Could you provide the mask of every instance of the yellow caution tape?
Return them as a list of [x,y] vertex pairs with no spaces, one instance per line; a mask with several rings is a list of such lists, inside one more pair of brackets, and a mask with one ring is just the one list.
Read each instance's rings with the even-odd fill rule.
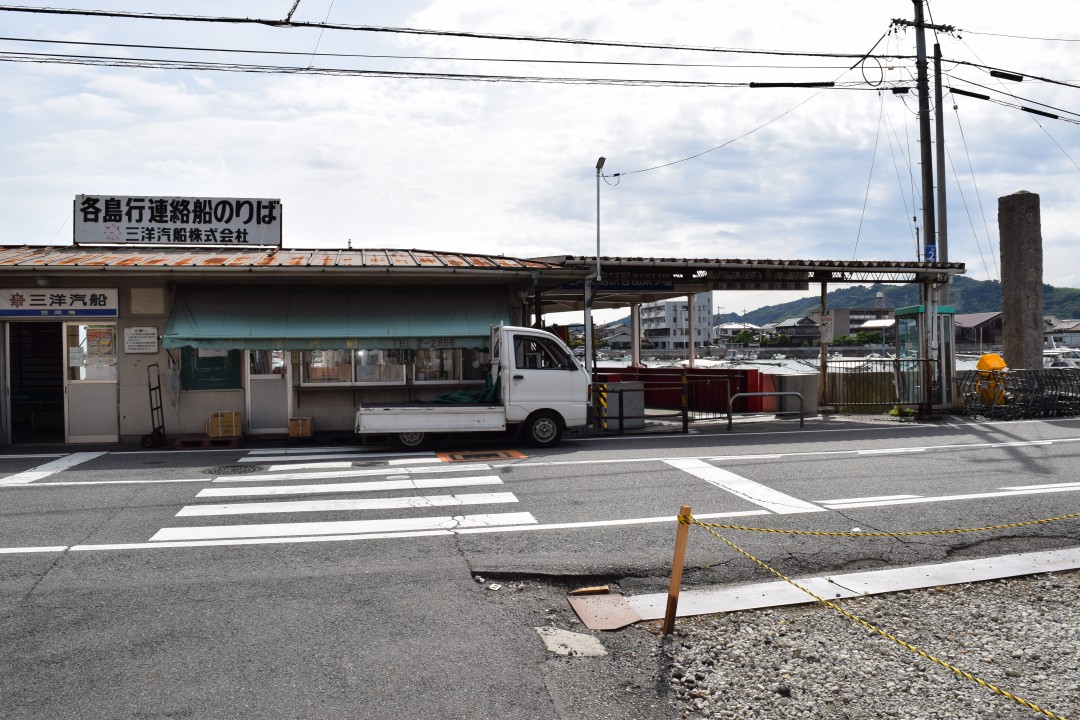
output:
[[982,528],[977,528],[955,531],[927,531],[908,533],[832,533],[801,531],[788,531],[728,526],[704,523],[691,516],[678,515],[678,523],[686,525],[696,524],[701,526],[730,547],[770,573],[788,583],[844,617],[926,659],[980,686],[1054,720],[1068,720],[1063,716],[1052,712],[981,679],[914,646],[809,590],[716,532],[715,527],[728,527],[735,529],[803,534],[862,536],[867,535],[892,537],[921,534],[937,534],[1006,528],[1042,523],[1080,516],[1078,513],[1056,518]]
[[698,524],[707,529],[711,528],[792,535],[802,535],[832,537],[902,537],[925,536],[983,532],[1018,528],[1050,523],[1072,519],[1080,518],[1080,512],[1072,514],[1026,521],[987,526],[956,529],[892,532],[858,532],[794,530],[775,528],[764,528],[714,523],[705,523],[695,519],[684,520],[681,515],[678,521],[683,524]]

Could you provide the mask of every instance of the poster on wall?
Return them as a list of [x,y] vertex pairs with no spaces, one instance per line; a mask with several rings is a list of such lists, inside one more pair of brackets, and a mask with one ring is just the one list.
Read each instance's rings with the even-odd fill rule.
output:
[[124,329],[124,352],[127,354],[156,354],[158,351],[158,335],[156,327],[130,327]]
[[116,351],[114,338],[115,326],[86,326],[86,355],[88,364],[111,364],[115,357]]
[[92,195],[77,195],[74,202],[73,232],[75,245],[205,245],[281,246],[281,201],[276,199]]

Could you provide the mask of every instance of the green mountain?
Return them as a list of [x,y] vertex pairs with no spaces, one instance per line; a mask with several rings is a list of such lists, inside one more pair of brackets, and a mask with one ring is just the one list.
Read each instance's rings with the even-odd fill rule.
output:
[[[877,308],[877,292],[883,292],[885,307],[891,309],[919,304],[918,286],[876,284],[868,287],[860,286],[844,288],[827,293],[826,300],[829,307],[844,308]],[[950,289],[948,302],[955,307],[957,314],[1001,311],[1001,286],[997,281],[980,281],[957,275]],[[820,297],[812,296],[786,303],[762,307],[746,313],[745,321],[759,326],[769,322],[778,321],[791,317],[804,316],[820,308]],[[1080,318],[1080,290],[1044,285],[1044,314],[1064,318]],[[716,317],[717,322],[742,322],[744,317],[735,313],[726,313]]]

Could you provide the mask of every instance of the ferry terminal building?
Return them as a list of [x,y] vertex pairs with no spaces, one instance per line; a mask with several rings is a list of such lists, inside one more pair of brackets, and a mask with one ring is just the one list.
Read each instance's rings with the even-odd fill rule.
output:
[[[491,325],[538,325],[542,313],[595,307],[631,307],[633,320],[639,304],[709,290],[792,289],[833,282],[943,282],[964,269],[957,263],[708,260],[565,257],[524,259],[477,254],[385,249],[305,250],[280,248],[280,207],[276,201],[163,198],[140,199],[143,215],[129,214],[132,198],[78,196],[75,207],[75,242],[72,246],[0,247],[0,444],[132,442],[152,430],[150,385],[157,377],[167,435],[203,433],[210,412],[239,411],[245,435],[286,434],[290,417],[310,417],[317,432],[351,432],[359,403],[426,400],[443,391],[483,385]],[[204,223],[183,222],[161,210],[179,202],[208,204]],[[192,229],[215,230],[213,246],[192,242]],[[96,225],[79,212],[90,198],[101,211]],[[590,280],[599,266],[604,280],[594,287]],[[231,203],[231,211],[217,210],[221,202]],[[113,223],[103,223],[111,207]]]

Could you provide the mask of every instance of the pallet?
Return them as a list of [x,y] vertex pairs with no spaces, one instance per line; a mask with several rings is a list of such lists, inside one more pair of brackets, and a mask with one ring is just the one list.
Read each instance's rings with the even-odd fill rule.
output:
[[203,434],[190,434],[179,437],[175,441],[175,449],[205,449],[228,448],[239,448],[241,439],[239,436],[231,437],[213,437]]

